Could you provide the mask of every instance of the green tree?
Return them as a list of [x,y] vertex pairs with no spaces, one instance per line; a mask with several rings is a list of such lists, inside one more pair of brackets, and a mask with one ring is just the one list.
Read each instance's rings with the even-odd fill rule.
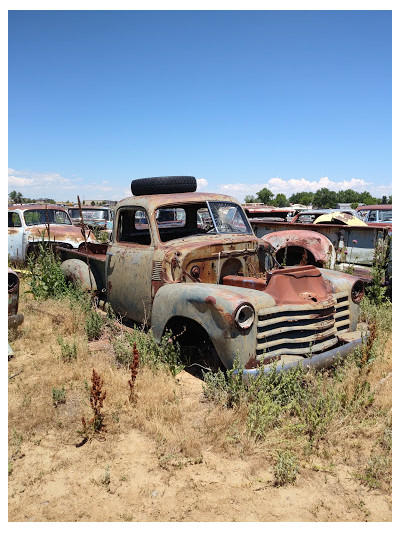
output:
[[359,195],[361,194],[351,189],[346,189],[348,190],[342,190],[337,193],[337,203],[354,203],[359,201]]
[[267,205],[271,203],[273,199],[274,194],[267,188],[264,188],[257,192],[257,195],[260,202]]
[[378,203],[378,202],[377,198],[373,197],[372,197],[370,193],[366,191],[365,191],[361,193],[360,192],[358,202],[367,205],[374,205]]
[[246,195],[244,198],[244,202],[247,203],[257,203],[257,198],[251,195]]
[[389,202],[387,202],[387,197],[385,196],[382,197],[382,202],[380,202],[384,205],[385,205]]
[[302,191],[304,192],[295,193],[290,196],[289,201],[293,204],[297,204],[308,205],[313,203],[314,196],[315,196],[313,192],[308,192]]
[[274,201],[273,202],[275,206],[280,207],[285,207],[289,206],[289,202],[286,197],[285,194],[281,193],[278,193],[276,196]]
[[94,200],[93,202],[92,200],[91,205],[94,206],[96,205]]
[[337,202],[337,193],[326,188],[321,188],[316,191],[313,202],[313,205],[318,208],[328,208],[335,209]]
[[9,196],[13,203],[16,204],[22,203],[23,198],[21,192],[18,192],[14,190],[9,193]]

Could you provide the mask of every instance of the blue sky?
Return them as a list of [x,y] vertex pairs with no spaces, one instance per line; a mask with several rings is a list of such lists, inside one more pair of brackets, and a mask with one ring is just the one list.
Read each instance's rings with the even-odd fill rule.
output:
[[321,188],[367,190],[377,196],[391,193],[392,169],[392,20],[390,11],[9,11],[9,139],[9,191],[14,189],[29,197],[52,196],[56,201],[83,199],[120,199],[130,194],[131,179],[164,175],[195,175],[199,180],[199,190],[231,194],[240,200],[266,186],[276,194],[283,191],[288,197],[294,192]]

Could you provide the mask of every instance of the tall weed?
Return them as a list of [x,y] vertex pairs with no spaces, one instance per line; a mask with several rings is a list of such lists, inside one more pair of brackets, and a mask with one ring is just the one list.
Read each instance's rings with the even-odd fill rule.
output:
[[135,344],[140,354],[140,364],[148,366],[155,371],[160,368],[167,368],[172,375],[176,376],[185,366],[182,360],[180,347],[178,343],[174,343],[170,333],[166,332],[162,338],[160,344],[157,343],[151,330],[147,332],[140,328],[135,326],[131,332],[125,332],[117,336],[113,342],[113,348],[116,355],[116,359],[119,364],[128,367],[131,365],[133,356],[133,347]]
[[29,279],[28,283],[30,287],[30,291],[36,299],[45,299],[54,298],[59,299],[66,295],[68,288],[65,278],[60,266],[61,263],[49,245],[43,240],[37,244],[36,250],[37,254],[30,254],[27,260],[27,264],[29,272]]

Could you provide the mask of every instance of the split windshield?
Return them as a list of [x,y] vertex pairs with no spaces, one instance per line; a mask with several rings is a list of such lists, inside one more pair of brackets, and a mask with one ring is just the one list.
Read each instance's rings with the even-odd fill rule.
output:
[[170,205],[157,209],[155,215],[161,242],[164,242],[182,237],[188,237],[192,235],[209,234],[252,234],[252,230],[241,207],[235,203],[210,201],[210,202],[188,204]]
[[72,223],[68,215],[65,211],[53,209],[34,209],[30,210],[26,210],[23,214],[26,225],[29,226],[47,224],[60,224],[71,225]]
[[[84,219],[87,220],[108,220],[110,219],[108,210],[103,210],[99,209],[93,210],[82,209],[82,214]],[[69,212],[71,217],[75,219],[75,218],[79,218],[80,220],[80,214],[79,209],[70,209]]]

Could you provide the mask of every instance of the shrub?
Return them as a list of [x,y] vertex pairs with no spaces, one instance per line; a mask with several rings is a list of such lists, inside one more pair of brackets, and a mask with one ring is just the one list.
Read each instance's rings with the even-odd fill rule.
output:
[[63,385],[61,389],[55,388],[52,389],[52,396],[54,408],[55,407],[59,406],[58,405],[66,402],[66,391]]
[[274,468],[275,486],[282,486],[288,483],[294,483],[296,479],[299,470],[296,458],[291,452],[288,451],[278,452],[278,458]]
[[247,428],[249,436],[259,440],[266,438],[266,433],[268,429],[279,425],[279,416],[282,410],[280,406],[275,402],[273,400],[267,392],[260,390],[254,402],[250,403],[247,418]]
[[73,361],[77,359],[77,346],[75,340],[73,342],[71,346],[68,342],[64,342],[63,338],[60,335],[57,339],[57,340],[61,348],[61,358],[63,362],[67,362],[68,363]]
[[36,254],[30,254],[27,261],[29,273],[29,279],[28,283],[30,287],[30,291],[36,299],[61,298],[68,292],[68,286],[60,266],[60,261],[47,243],[43,240],[36,245]]
[[131,365],[133,356],[133,347],[135,343],[140,354],[140,361],[141,365],[147,365],[155,371],[159,368],[166,367],[173,376],[176,376],[185,366],[181,360],[181,353],[179,344],[174,343],[170,333],[168,331],[162,338],[160,344],[157,343],[151,330],[147,333],[135,326],[130,333],[125,332],[114,339],[113,346],[117,362],[122,365],[128,367]]
[[93,341],[91,340],[99,339],[101,335],[103,326],[103,320],[100,314],[93,309],[89,309],[87,312],[85,322],[85,330],[87,335],[88,341]]
[[382,286],[389,268],[389,265],[391,257],[391,237],[387,235],[383,238],[381,238],[376,241],[374,249],[374,255],[372,273],[373,274],[372,281],[367,288],[366,291],[371,300],[378,304],[379,304],[386,300],[386,287]]

